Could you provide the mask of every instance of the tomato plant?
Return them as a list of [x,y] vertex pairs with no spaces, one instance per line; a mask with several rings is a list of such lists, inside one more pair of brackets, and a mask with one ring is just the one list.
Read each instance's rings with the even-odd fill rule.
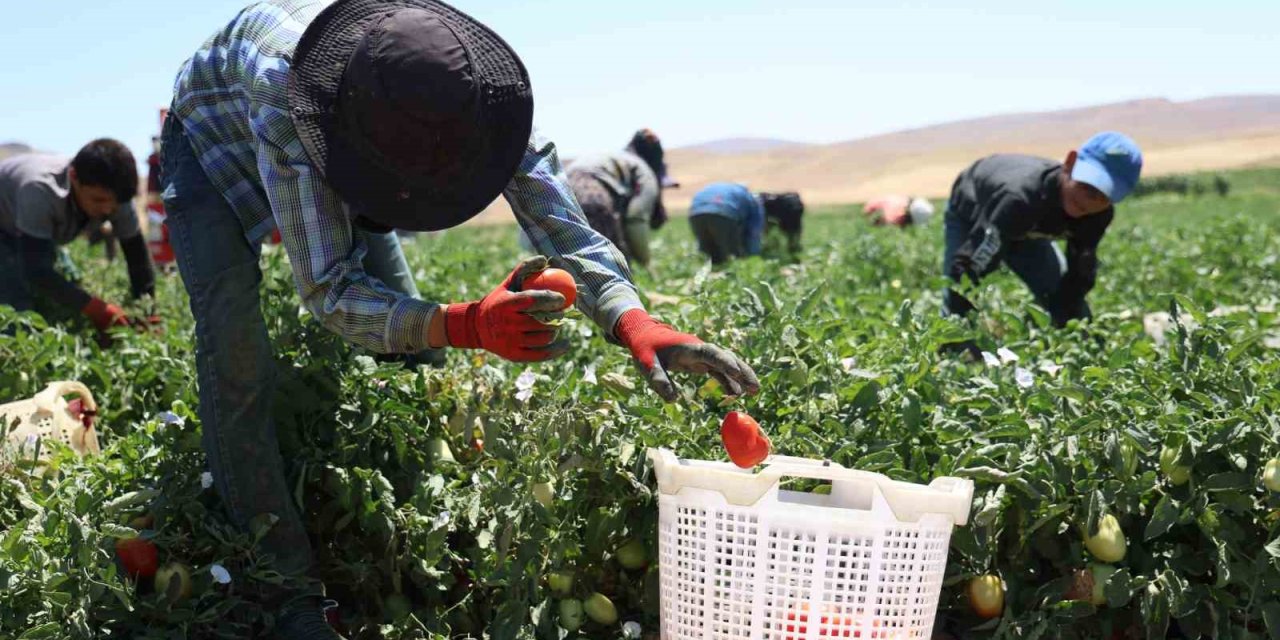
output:
[[[261,305],[275,351],[274,417],[291,498],[303,517],[336,623],[352,638],[618,639],[630,628],[644,638],[660,631],[657,491],[644,449],[660,445],[692,459],[723,460],[722,418],[734,411],[759,419],[776,453],[825,460],[919,484],[946,475],[971,478],[976,488],[971,523],[952,532],[935,633],[960,638],[1265,637],[1280,630],[1280,498],[1275,491],[1280,438],[1280,315],[1274,301],[1280,286],[1280,170],[1262,169],[1233,174],[1226,199],[1164,196],[1124,202],[1099,252],[1104,265],[1090,299],[1095,318],[1057,330],[1016,277],[1002,272],[983,280],[973,322],[939,318],[941,225],[879,231],[850,223],[851,207],[819,207],[806,216],[806,246],[795,263],[768,256],[706,269],[687,228],[669,224],[656,238],[652,269],[635,274],[656,318],[741,354],[762,379],[760,395],[729,399],[714,381],[676,374],[686,398],[663,404],[636,375],[630,355],[573,308],[559,331],[574,344],[567,356],[542,364],[507,363],[479,352],[451,352],[442,368],[409,369],[344,344],[300,309],[288,262],[278,247],[263,248]],[[0,402],[31,397],[51,380],[78,379],[94,391],[103,455],[82,459],[52,443],[48,470],[0,457],[0,638],[237,639],[261,635],[271,613],[256,594],[279,576],[249,531],[230,521],[202,448],[191,320],[182,283],[172,275],[157,282],[163,335],[121,331],[111,349],[98,346],[91,327],[0,309]],[[407,259],[427,300],[473,300],[506,276],[518,250],[510,227],[468,227],[406,243]],[[191,596],[174,602],[114,548],[132,538],[157,575],[161,558],[190,566]],[[93,249],[72,245],[90,289],[112,299],[128,299],[128,277]],[[995,618],[984,618],[970,606],[974,577],[997,576],[1004,603]],[[938,355],[940,345],[969,338],[996,363]],[[1161,341],[1146,333],[1142,316],[1160,310],[1171,318]],[[615,622],[589,620],[584,599],[606,614],[611,602]],[[797,611],[793,626],[822,624],[823,614]],[[1066,598],[1082,575],[1093,584]]]

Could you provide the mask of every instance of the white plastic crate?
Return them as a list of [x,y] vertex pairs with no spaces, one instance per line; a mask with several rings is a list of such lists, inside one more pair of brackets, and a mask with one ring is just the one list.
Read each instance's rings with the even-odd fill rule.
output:
[[52,382],[33,398],[0,405],[0,432],[4,437],[0,442],[14,455],[24,458],[34,451],[39,450],[41,460],[48,457],[47,445],[40,447],[40,441],[58,440],[81,455],[100,453],[97,434],[93,427],[72,413],[64,396],[74,394],[80,398],[82,411],[89,415],[96,415],[97,405],[90,390],[81,383],[73,381]]
[[[968,521],[974,487],[969,479],[939,477],[927,486],[895,481],[881,475],[802,458],[772,456],[758,474],[724,462],[682,460],[666,449],[650,449],[660,492],[659,556],[662,640],[825,640],[831,638],[896,639],[931,637],[945,570],[951,529]],[[830,495],[783,490],[780,484],[789,477],[831,481]]]

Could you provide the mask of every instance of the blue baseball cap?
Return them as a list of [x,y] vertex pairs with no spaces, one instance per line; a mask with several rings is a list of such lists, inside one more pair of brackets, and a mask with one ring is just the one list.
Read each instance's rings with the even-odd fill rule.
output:
[[1071,175],[1072,179],[1091,185],[1107,195],[1113,204],[1120,202],[1134,189],[1139,179],[1143,162],[1141,150],[1132,139],[1118,132],[1109,131],[1095,134],[1079,148],[1077,160]]

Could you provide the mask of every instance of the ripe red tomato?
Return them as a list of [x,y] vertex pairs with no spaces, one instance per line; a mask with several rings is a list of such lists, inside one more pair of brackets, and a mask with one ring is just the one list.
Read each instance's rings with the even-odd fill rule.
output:
[[155,576],[158,566],[158,551],[154,543],[143,538],[137,537],[117,540],[115,547],[117,555],[126,573],[134,578]]
[[731,460],[740,468],[751,468],[767,458],[771,450],[771,441],[761,430],[757,422],[750,416],[741,412],[734,411],[725,416],[721,426],[722,442]]
[[564,270],[555,268],[548,268],[525,279],[522,283],[522,290],[549,290],[562,294],[565,299],[565,309],[573,305],[576,299],[577,291],[576,283],[571,274]]

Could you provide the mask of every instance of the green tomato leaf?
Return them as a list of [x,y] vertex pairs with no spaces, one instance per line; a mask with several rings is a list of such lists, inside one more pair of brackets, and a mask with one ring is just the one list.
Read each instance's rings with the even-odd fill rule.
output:
[[1179,520],[1180,508],[1177,502],[1165,494],[1160,500],[1155,508],[1145,530],[1144,539],[1149,541],[1164,534]]

